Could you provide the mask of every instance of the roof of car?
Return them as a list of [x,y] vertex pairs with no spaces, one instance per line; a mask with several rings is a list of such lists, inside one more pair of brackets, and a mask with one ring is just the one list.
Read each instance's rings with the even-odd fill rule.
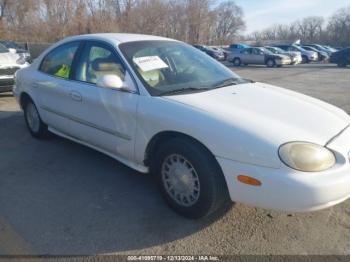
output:
[[67,40],[70,39],[70,40],[77,39],[106,39],[115,41],[119,43],[132,42],[136,41],[151,40],[161,40],[176,41],[176,40],[168,38],[158,36],[148,35],[139,34],[119,33],[100,33],[98,34],[87,34],[83,35],[73,36],[66,38]]

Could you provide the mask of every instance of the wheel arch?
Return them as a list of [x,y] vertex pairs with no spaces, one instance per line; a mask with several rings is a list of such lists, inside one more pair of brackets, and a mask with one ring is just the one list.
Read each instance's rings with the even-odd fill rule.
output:
[[207,146],[197,139],[192,136],[186,134],[181,132],[175,131],[163,131],[154,135],[149,142],[146,147],[145,153],[144,156],[144,163],[145,165],[150,167],[150,171],[152,172],[153,164],[153,157],[157,151],[164,142],[174,138],[181,138],[189,140],[199,145],[212,156],[213,160],[215,160],[216,163],[222,172],[221,166],[219,164],[215,157],[215,156]]
[[32,101],[34,102],[31,96],[26,92],[22,92],[20,95],[19,99],[19,103],[22,109],[24,109],[24,107],[28,101]]

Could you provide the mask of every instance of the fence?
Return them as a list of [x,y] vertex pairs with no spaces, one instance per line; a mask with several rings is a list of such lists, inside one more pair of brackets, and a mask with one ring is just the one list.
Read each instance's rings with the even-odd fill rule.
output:
[[50,46],[51,46],[51,43],[17,43],[21,48],[26,49],[28,50],[31,55],[32,59],[34,59],[36,58],[44,51]]

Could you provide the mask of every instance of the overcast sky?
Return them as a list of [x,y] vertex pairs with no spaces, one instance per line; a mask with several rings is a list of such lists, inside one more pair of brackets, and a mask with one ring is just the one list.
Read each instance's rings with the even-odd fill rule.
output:
[[288,23],[307,16],[315,16],[313,15],[328,17],[340,8],[350,6],[350,0],[235,0],[236,3],[243,8],[247,25],[247,29],[246,33],[250,33],[256,30],[260,30],[278,23]]

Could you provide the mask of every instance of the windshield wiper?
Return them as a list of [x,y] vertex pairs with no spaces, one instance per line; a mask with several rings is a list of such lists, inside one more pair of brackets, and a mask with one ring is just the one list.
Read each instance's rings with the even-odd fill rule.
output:
[[186,88],[182,88],[168,91],[165,91],[159,94],[159,96],[167,95],[171,95],[180,93],[191,92],[198,92],[210,90],[210,88],[199,88],[190,87]]
[[217,83],[213,88],[213,89],[220,88],[232,85],[235,85],[247,83],[254,83],[254,81],[248,79],[240,78],[229,78],[227,79],[226,79]]

